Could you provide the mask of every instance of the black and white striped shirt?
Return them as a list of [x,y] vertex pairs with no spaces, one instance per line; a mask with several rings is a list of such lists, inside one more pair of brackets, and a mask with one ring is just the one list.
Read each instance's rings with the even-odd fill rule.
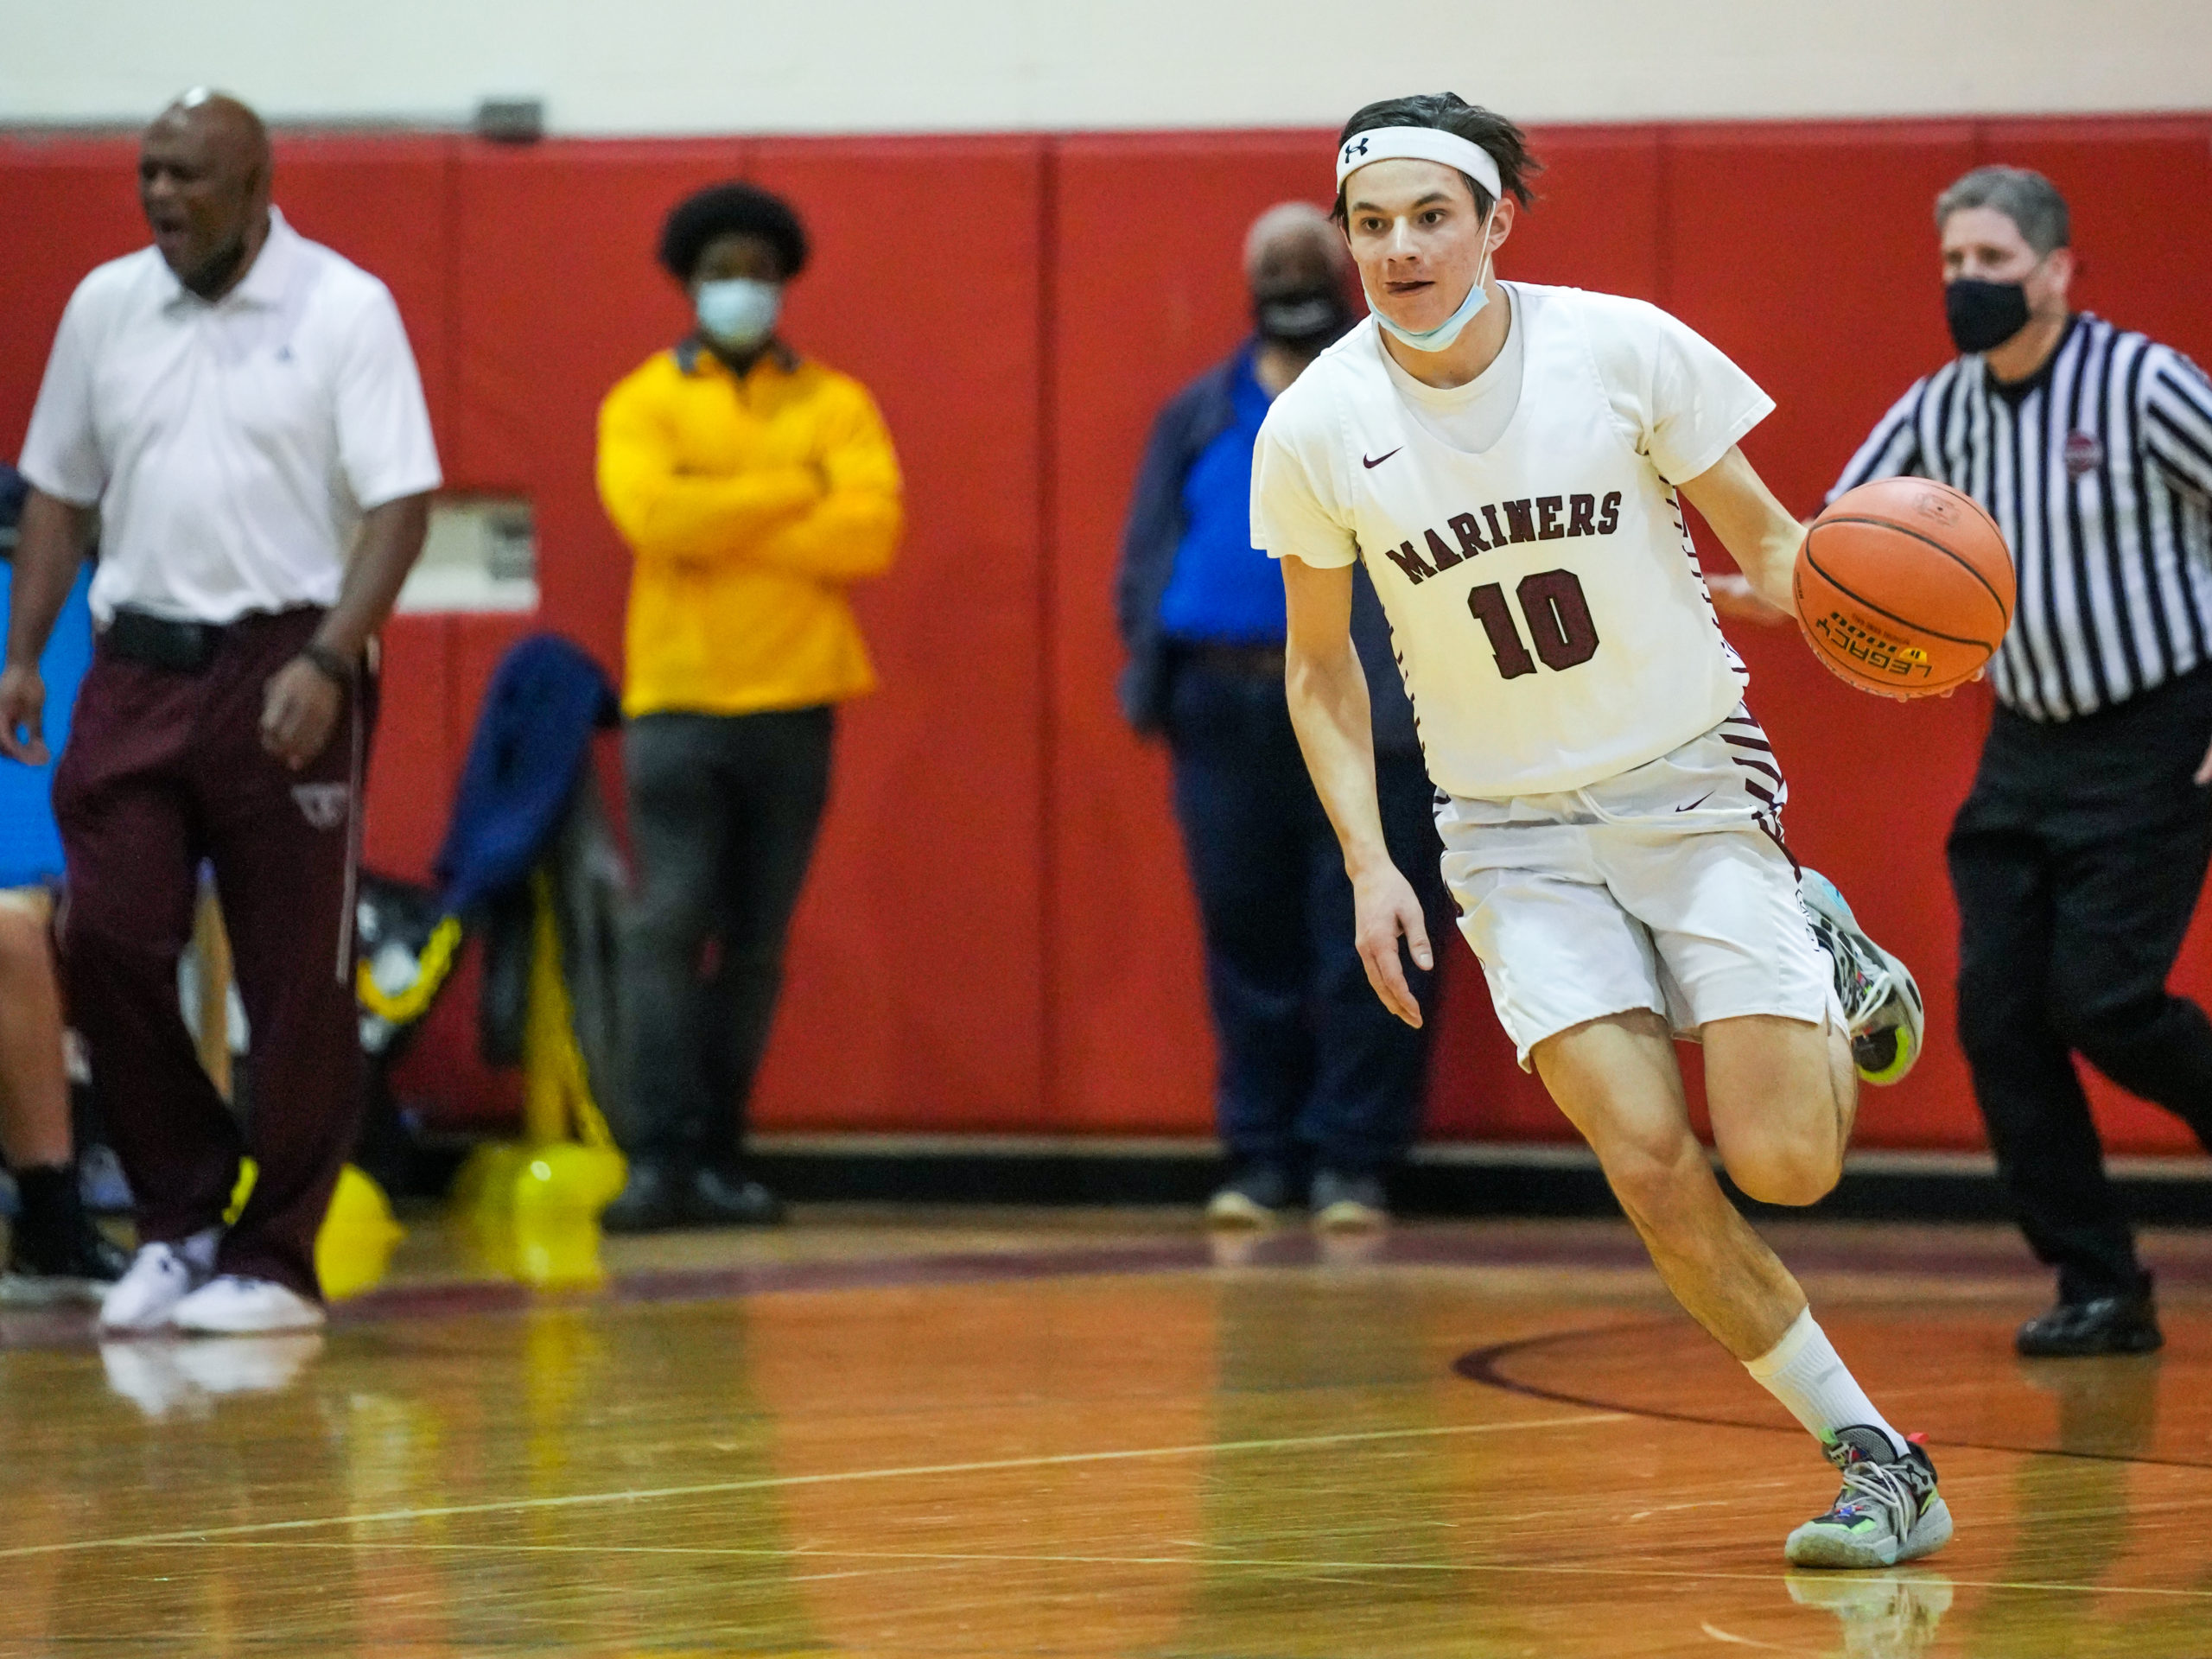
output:
[[2013,553],[2019,594],[2012,626],[1989,669],[1993,689],[2005,705],[2033,720],[2050,722],[2093,713],[2212,660],[2212,382],[2181,353],[2084,313],[2076,316],[2044,371],[2018,386],[1999,387],[1979,355],[1963,356],[1916,384],[1886,415],[1848,466],[1828,499],[1868,480],[1905,474],[1935,479],[1969,493],[1992,513]]

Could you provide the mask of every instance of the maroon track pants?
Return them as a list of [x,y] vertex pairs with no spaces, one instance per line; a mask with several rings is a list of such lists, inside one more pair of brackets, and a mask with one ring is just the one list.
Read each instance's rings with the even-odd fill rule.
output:
[[[358,1127],[363,1077],[353,980],[352,887],[361,776],[376,707],[373,681],[361,675],[322,755],[296,773],[263,751],[259,731],[266,681],[310,639],[322,613],[301,610],[245,619],[229,629],[207,671],[185,674],[120,658],[101,643],[82,685],[53,794],[68,870],[60,938],[71,1020],[85,1039],[104,1115],[134,1192],[140,1241],[175,1242],[219,1223],[245,1152],[259,1165],[251,1199],[220,1244],[217,1271],[275,1281],[317,1297],[314,1242]],[[244,1135],[201,1067],[179,1006],[177,963],[191,935],[200,861],[212,861],[250,1029],[251,1120]]]

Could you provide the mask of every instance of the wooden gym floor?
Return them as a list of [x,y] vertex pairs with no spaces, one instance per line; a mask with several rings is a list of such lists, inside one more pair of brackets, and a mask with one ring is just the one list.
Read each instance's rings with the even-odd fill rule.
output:
[[1321,1243],[1292,1230],[1220,1250],[1180,1214],[863,1213],[817,1210],[779,1233],[616,1242],[605,1290],[537,1298],[471,1275],[452,1237],[418,1228],[390,1286],[345,1307],[327,1337],[97,1345],[81,1317],[10,1313],[0,1332],[0,1654],[813,1655],[1283,1659],[1675,1655],[2195,1656],[2212,1652],[2212,1233],[2154,1236],[2170,1346],[2153,1359],[2023,1363],[2008,1335],[2047,1290],[2013,1237],[1993,1230],[1799,1226],[1777,1232],[1843,1351],[1901,1426],[1926,1431],[1961,1531],[1932,1561],[1885,1575],[1790,1574],[1778,1556],[1783,1534],[1834,1496],[1834,1477],[1780,1410],[1666,1301],[1624,1229],[1592,1223],[1404,1225],[1382,1240]]

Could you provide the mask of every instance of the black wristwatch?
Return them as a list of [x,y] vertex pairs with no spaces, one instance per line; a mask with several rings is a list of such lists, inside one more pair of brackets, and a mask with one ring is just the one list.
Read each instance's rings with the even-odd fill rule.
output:
[[300,650],[299,656],[341,690],[351,690],[353,679],[353,669],[345,658],[329,647],[315,642],[310,642]]

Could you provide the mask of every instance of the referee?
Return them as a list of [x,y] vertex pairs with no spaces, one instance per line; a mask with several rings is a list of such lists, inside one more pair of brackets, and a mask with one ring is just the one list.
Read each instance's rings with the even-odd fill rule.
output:
[[1912,386],[1876,427],[1830,495],[1886,475],[1923,475],[1967,491],[1993,514],[2014,554],[2019,594],[2015,621],[1988,670],[1999,702],[1976,779],[1948,840],[1949,867],[1961,917],[1959,1028],[2001,1176],[2031,1247],[2058,1272],[2058,1303],[2017,1333],[2018,1352],[2044,1357],[2152,1351],[2161,1344],[2150,1281],[2102,1166],[2102,1151],[2071,1057],[2077,1052],[2120,1085],[2176,1113],[2212,1148],[2212,1021],[2165,987],[2212,855],[2212,382],[2179,352],[2068,306],[2072,272],[2067,204],[2049,180],[2030,170],[1990,166],[1967,174],[1936,200],[1948,321],[1961,357]]

